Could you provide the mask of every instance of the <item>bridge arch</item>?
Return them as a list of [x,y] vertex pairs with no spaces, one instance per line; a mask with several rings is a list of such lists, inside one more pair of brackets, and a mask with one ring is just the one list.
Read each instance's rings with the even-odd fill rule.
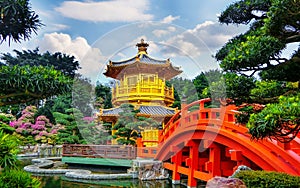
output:
[[[254,142],[250,140],[250,136],[233,132],[231,130],[221,129],[215,127],[201,126],[195,127],[186,127],[179,129],[173,133],[172,137],[165,142],[160,148],[155,158],[159,160],[166,161],[174,155],[181,149],[180,146],[185,145],[191,140],[198,142],[204,141],[202,140],[204,133],[207,134],[206,139],[206,140],[223,145],[236,151],[241,151],[242,155],[251,161],[264,170],[284,172],[295,175],[300,175],[300,156],[291,151],[289,153],[266,140],[264,141],[258,141]],[[211,134],[212,140],[207,139]]]
[[[188,176],[188,187],[195,187],[198,179],[206,181],[215,176],[227,176],[231,175],[236,167],[243,164],[251,167],[255,169],[263,169],[261,170],[284,172],[294,175],[300,175],[300,138],[296,137],[291,143],[285,144],[270,139],[266,139],[262,141],[251,141],[248,130],[244,125],[235,123],[234,113],[237,113],[235,106],[222,106],[219,108],[206,108],[205,103],[210,102],[210,99],[204,99],[194,102],[186,106],[179,112],[172,117],[161,133],[159,141],[159,146],[155,158],[164,162],[164,167],[172,171],[172,179],[175,183],[180,180],[180,174]],[[194,106],[198,107],[198,110],[191,110]]]

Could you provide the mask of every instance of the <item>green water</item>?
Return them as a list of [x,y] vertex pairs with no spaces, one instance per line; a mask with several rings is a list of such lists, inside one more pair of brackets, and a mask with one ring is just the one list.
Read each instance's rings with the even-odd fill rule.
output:
[[41,187],[44,188],[106,188],[104,187],[113,188],[119,188],[123,187],[130,188],[145,188],[178,188],[185,187],[187,186],[180,185],[172,186],[171,182],[169,180],[151,181],[141,181],[137,179],[123,180],[104,180],[92,181],[88,180],[84,181],[85,180],[80,180],[80,182],[75,182],[79,180],[69,179],[63,176],[34,176],[41,179],[42,183]]

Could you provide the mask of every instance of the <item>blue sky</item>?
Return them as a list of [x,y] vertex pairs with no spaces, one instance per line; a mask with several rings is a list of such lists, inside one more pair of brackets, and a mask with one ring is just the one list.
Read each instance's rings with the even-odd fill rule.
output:
[[32,49],[39,47],[42,52],[47,51],[54,52],[58,51],[75,56],[79,61],[82,68],[80,71],[83,75],[90,78],[94,81],[98,79],[102,82],[107,82],[106,78],[102,74],[109,59],[116,60],[126,59],[135,55],[137,51],[135,44],[142,38],[151,45],[148,50],[150,56],[159,59],[163,59],[170,58],[174,65],[179,66],[184,71],[181,76],[191,79],[203,71],[218,68],[218,64],[212,57],[218,48],[223,46],[226,41],[236,35],[245,31],[246,26],[228,26],[217,23],[217,15],[234,1],[230,0],[212,0],[208,1],[202,0],[128,0],[85,0],[81,1],[45,0],[31,0],[30,2],[33,9],[40,17],[45,26],[38,31],[37,35],[33,35],[30,41],[23,42],[20,44],[13,44],[9,47],[7,42],[0,45],[0,49],[1,53],[10,52],[14,49],[20,50],[25,49]]

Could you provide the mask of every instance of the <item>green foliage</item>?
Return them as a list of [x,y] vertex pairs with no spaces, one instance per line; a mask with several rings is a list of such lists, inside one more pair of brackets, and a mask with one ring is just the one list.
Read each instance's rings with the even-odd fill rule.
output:
[[300,52],[298,49],[292,56],[292,58],[279,66],[275,66],[271,69],[261,71],[259,74],[260,77],[264,80],[276,80],[285,81],[296,82],[300,80],[300,76],[298,72],[294,70],[300,70],[300,64],[299,62]]
[[276,98],[281,95],[282,95],[288,91],[293,89],[292,85],[288,83],[284,82],[276,81],[267,81],[261,80],[263,81],[257,81],[255,84],[255,89],[254,87],[251,91],[251,94],[252,98],[258,98],[256,99],[263,98],[271,98],[276,97]]
[[55,112],[53,114],[55,118],[57,123],[60,124],[64,128],[59,130],[58,133],[58,143],[77,144],[75,143],[79,144],[84,143],[84,140],[80,133],[77,123],[77,121],[81,119],[83,117],[81,112],[79,110],[75,109],[71,108],[73,109],[67,109],[65,113]]
[[25,40],[29,39],[32,32],[36,33],[39,27],[43,26],[42,25],[39,19],[38,15],[36,15],[34,11],[32,11],[30,6],[29,5],[29,0],[0,0],[0,37],[1,43],[7,39],[8,37],[9,43],[12,39],[15,42],[21,42],[19,41],[23,39]]
[[299,2],[292,0],[274,0],[262,1],[242,0],[230,5],[225,11],[224,10],[219,18],[220,23],[233,24],[247,24],[251,22],[252,24],[250,28],[247,32],[232,39],[219,50],[216,55],[217,60],[221,61],[221,67],[226,71],[233,71],[242,73],[246,71],[259,72],[264,79],[273,79],[281,81],[298,81],[300,77],[298,73],[299,61],[299,47],[290,58],[281,58],[281,52],[283,51],[287,44],[300,41],[299,33],[300,27],[298,23],[300,16],[299,12],[300,8]]
[[18,147],[19,149],[19,142],[15,136],[8,134],[4,133],[1,129],[0,132],[0,167],[5,168],[12,168],[16,167],[17,157],[18,151],[19,153]]
[[167,82],[167,86],[169,86],[173,85],[175,90],[174,94],[175,100],[174,105],[173,103],[172,107],[176,107],[181,108],[181,103],[184,102],[188,104],[197,100],[209,97],[211,97],[210,89],[209,88],[213,82],[214,83],[221,80],[222,74],[219,70],[211,70],[209,71],[200,73],[199,75],[195,77],[192,81],[188,79],[184,79],[180,77],[178,78],[174,78]]
[[10,121],[13,121],[15,119],[14,116],[13,116],[10,114],[0,113],[0,131],[3,131],[5,133],[11,134],[16,130],[13,127],[9,126]]
[[51,96],[60,94],[65,93],[70,91],[72,83],[71,79],[61,74],[61,72],[49,67],[37,66],[32,67],[28,66],[20,66],[0,66],[0,75],[1,73],[0,82],[0,106],[22,103],[28,102],[37,99],[43,99]]
[[120,107],[122,110],[119,114],[118,120],[112,129],[117,130],[112,137],[118,140],[116,141],[120,144],[131,145],[135,145],[138,134],[139,131],[143,130],[143,128],[147,127],[151,127],[158,128],[159,125],[160,124],[151,118],[149,118],[138,116],[137,117],[138,110],[135,110],[133,105],[129,104],[122,104]]
[[287,142],[292,140],[298,133],[300,129],[300,94],[298,93],[297,95],[283,96],[279,96],[279,103],[267,104],[265,108],[259,113],[255,114],[251,114],[249,121],[247,124],[250,133],[253,139],[262,139],[266,137],[274,138],[282,142]]
[[219,64],[224,71],[234,71],[238,72],[253,71],[253,69],[258,69],[255,67],[263,67],[269,63],[270,57],[278,56],[281,49],[285,48],[285,44],[276,38],[271,36],[264,36],[266,35],[261,36],[254,32],[250,32],[243,35],[230,41],[230,42],[226,44],[226,48],[227,54],[222,59],[217,53],[217,59],[223,61]]
[[83,117],[83,115],[80,110],[72,108],[71,109],[67,109],[64,113],[58,112],[54,112],[53,114],[55,118],[57,123],[64,127],[64,128],[59,130],[58,133],[58,142],[60,143],[75,144],[105,144],[108,139],[108,131],[104,129],[99,125],[95,125],[94,117]]
[[173,105],[173,107],[177,107],[180,108],[180,104],[185,100],[186,103],[190,103],[197,100],[198,98],[197,91],[192,81],[188,79],[184,79],[180,77],[178,78],[176,77],[167,82],[167,86],[169,86],[169,88],[172,84],[175,90],[174,96],[175,94],[175,101]]
[[[247,24],[253,19],[262,19],[266,17],[266,12],[269,8],[271,3],[271,0],[259,1],[247,0],[243,0],[245,1],[239,1],[232,4],[223,11],[220,16],[219,19],[220,22],[228,24],[232,23],[239,24]],[[255,15],[253,11],[255,11],[253,10],[259,11],[263,14],[260,16]],[[240,11],[243,10],[243,12]]]
[[106,142],[108,139],[108,133],[102,129],[100,125],[97,125],[93,122],[86,122],[86,123],[81,125],[80,128],[80,133],[81,133],[83,138],[84,138],[86,143],[89,144],[106,144]]
[[4,54],[3,54],[1,58],[4,62],[4,64],[11,66],[19,65],[20,66],[37,66],[52,67],[56,70],[60,71],[63,75],[73,78],[75,77],[76,71],[80,68],[79,66],[79,62],[75,60],[75,57],[64,54],[60,53],[62,52],[58,52],[51,54],[50,52],[46,52],[42,54],[41,55],[38,48],[34,49],[36,50],[25,50],[21,51],[15,50],[16,56],[12,56],[10,53]]
[[76,76],[73,83],[73,86],[71,98],[72,104],[71,102],[72,108],[78,109],[83,115],[84,116],[91,116],[92,114],[93,109],[92,109],[95,98],[95,92],[94,88],[91,83],[91,81],[86,78],[80,76]]
[[112,108],[111,97],[111,91],[110,87],[103,85],[99,83],[98,82],[95,88],[96,102],[96,106],[102,108]]
[[[281,95],[287,96],[293,92],[294,96],[289,96],[290,100],[294,97],[298,96],[299,90],[300,76],[299,72],[300,64],[300,47],[295,45],[294,52],[287,54],[282,52],[290,43],[300,43],[300,27],[299,23],[300,17],[300,6],[299,1],[291,0],[271,0],[263,1],[241,0],[232,4],[221,13],[219,20],[221,23],[232,24],[251,24],[248,31],[235,37],[230,40],[219,50],[215,56],[218,61],[220,61],[220,65],[225,72],[235,73],[252,77],[257,74],[261,77],[262,81],[255,81],[255,84],[248,82],[249,89],[243,86],[239,87],[228,87],[227,80],[222,88],[226,87],[226,96],[232,99],[236,104],[251,103],[269,104],[263,111],[259,112],[252,110],[244,111],[238,116],[238,121],[246,121],[249,119],[248,125],[249,131],[254,139],[262,139],[266,137],[275,138],[282,142],[291,141],[299,131],[298,119],[293,117],[298,117],[296,101],[292,103],[283,103],[281,98],[278,103],[278,97]],[[290,82],[298,82],[298,88],[291,86]],[[215,89],[222,89],[219,83]],[[236,85],[237,81],[233,79],[233,86]]]
[[229,98],[232,99],[235,104],[240,104],[244,101],[250,101],[250,93],[251,89],[253,89],[255,85],[255,81],[253,78],[249,78],[244,76],[240,76],[236,74],[232,73],[227,73],[221,77],[219,81],[210,83],[209,92],[211,93],[211,97],[214,99],[225,99]]
[[2,174],[0,171],[0,187],[3,188],[39,188],[41,184],[40,180],[37,178],[35,178],[31,177],[31,174],[19,169],[10,169],[2,172]]
[[279,188],[277,187],[284,188],[298,188],[300,184],[300,177],[298,176],[292,176],[284,173],[274,172],[260,171],[244,170],[246,171],[241,171],[233,177],[240,179],[245,183],[247,187],[264,188]]
[[245,124],[249,121],[250,115],[250,114],[254,113],[253,107],[251,106],[246,106],[244,107],[243,107],[239,109],[239,113],[237,113],[235,114],[236,122],[239,123]]
[[267,13],[267,18],[263,20],[265,24],[264,27],[265,28],[267,33],[270,33],[270,35],[283,39],[288,43],[293,42],[299,42],[300,36],[296,33],[298,32],[300,27],[298,23],[299,23],[300,17],[299,11],[300,9],[300,5],[298,0],[271,0],[272,4]]
[[209,86],[209,82],[205,74],[203,72],[201,73],[193,79],[193,83],[195,87],[198,94],[198,99],[205,98],[202,95],[203,90],[207,87]]

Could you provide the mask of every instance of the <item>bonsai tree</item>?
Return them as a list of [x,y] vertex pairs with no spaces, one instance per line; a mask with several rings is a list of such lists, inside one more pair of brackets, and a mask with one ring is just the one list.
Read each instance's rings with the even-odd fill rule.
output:
[[134,106],[130,104],[122,104],[120,107],[122,111],[119,114],[119,115],[118,119],[116,123],[112,128],[112,130],[116,130],[116,132],[111,136],[115,139],[116,139],[119,144],[132,145],[136,145],[136,140],[138,136],[140,131],[145,127],[149,127],[150,126],[154,127],[158,127],[159,123],[150,118],[143,117],[136,115],[139,111],[134,109]]
[[[220,15],[219,22],[227,24],[251,24],[248,31],[231,39],[219,50],[215,56],[220,63],[220,66],[226,74],[221,82],[211,84],[211,91],[216,91],[222,89],[223,93],[219,94],[232,99],[228,102],[239,105],[244,103],[248,104],[247,108],[244,104],[241,109],[246,117],[241,119],[246,122],[253,139],[273,138],[283,142],[287,142],[293,140],[299,132],[300,128],[299,119],[300,104],[297,98],[299,98],[299,85],[300,76],[299,71],[300,65],[299,46],[295,47],[294,51],[289,54],[289,57],[282,56],[282,51],[290,44],[300,42],[300,27],[299,23],[300,17],[300,3],[294,0],[272,0],[262,1],[242,0],[234,3],[227,7]],[[260,75],[260,80],[255,80],[254,75]],[[260,108],[256,109],[257,104],[261,104]]]
[[83,137],[81,136],[77,121],[83,118],[82,114],[78,109],[70,108],[65,111],[65,113],[58,112],[54,112],[53,114],[56,120],[56,123],[59,124],[63,128],[58,131],[58,141],[59,143],[76,144],[80,144],[85,143],[85,141]]

